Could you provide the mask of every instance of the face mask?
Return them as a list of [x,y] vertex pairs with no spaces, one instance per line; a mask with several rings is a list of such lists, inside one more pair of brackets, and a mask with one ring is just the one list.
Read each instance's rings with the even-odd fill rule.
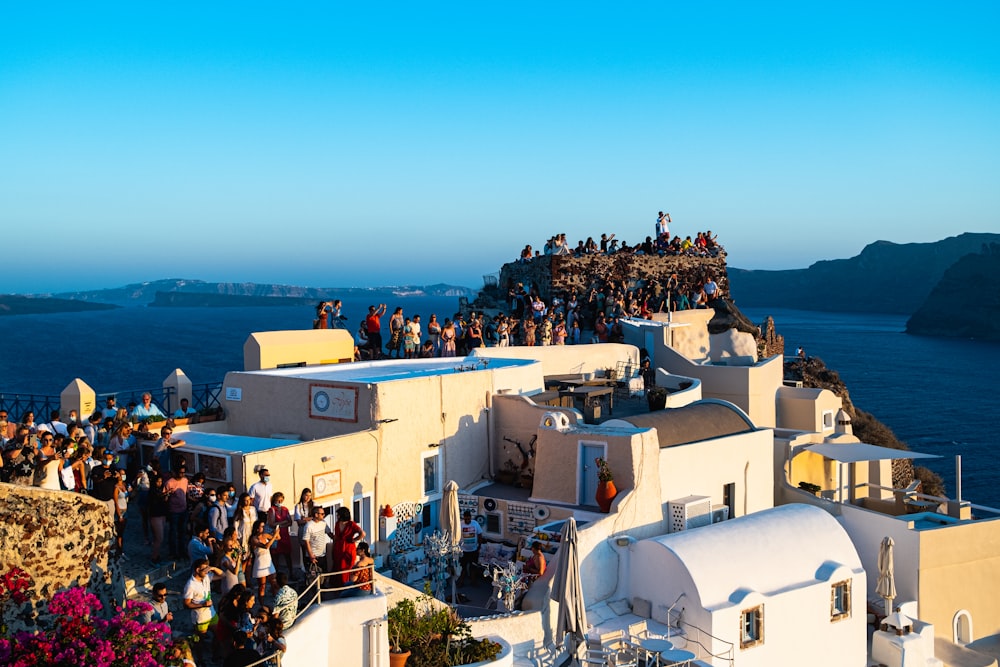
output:
[[283,501],[279,501],[272,504],[276,507],[281,507],[283,503],[281,502]]
[[111,466],[113,462],[113,460],[109,459],[105,459],[104,464],[106,466]]
[[210,502],[214,502],[217,500],[217,496],[213,495],[209,496],[208,497],[208,498]]
[[67,448],[66,455],[67,456],[72,456],[75,452],[77,450],[73,447]]
[[270,476],[264,476],[263,479],[264,482],[267,483],[271,480]]

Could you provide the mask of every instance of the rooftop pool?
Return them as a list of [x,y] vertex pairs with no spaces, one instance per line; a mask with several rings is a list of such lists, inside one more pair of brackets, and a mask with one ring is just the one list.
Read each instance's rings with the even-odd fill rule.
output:
[[466,357],[464,358],[398,359],[276,369],[268,369],[256,371],[241,371],[250,374],[262,374],[316,380],[350,382],[360,382],[373,384],[390,381],[503,368],[523,367],[539,362],[529,359]]
[[946,515],[940,514],[933,512],[920,512],[915,514],[902,515],[897,518],[908,522],[913,530],[922,531],[960,523],[959,519]]

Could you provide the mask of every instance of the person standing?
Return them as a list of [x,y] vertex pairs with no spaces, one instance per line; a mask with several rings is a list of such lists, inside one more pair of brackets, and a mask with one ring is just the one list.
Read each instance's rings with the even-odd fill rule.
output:
[[441,324],[437,320],[436,314],[431,313],[427,327],[429,340],[432,342],[433,355],[436,357],[440,356],[440,338],[442,330]]
[[270,475],[268,469],[262,466],[258,469],[259,481],[252,484],[248,490],[249,494],[253,500],[253,504],[257,512],[257,518],[262,519],[266,521],[268,512],[271,506],[271,499],[274,493],[270,480]]
[[210,566],[208,560],[202,557],[193,563],[192,575],[186,584],[183,593],[184,607],[191,610],[191,618],[195,634],[200,640],[197,645],[203,645],[204,638],[210,628],[217,620],[212,600],[211,584],[213,575],[221,576],[222,572],[217,568]]
[[403,317],[403,311],[402,307],[397,307],[389,320],[390,334],[390,339],[387,345],[388,357],[401,358],[400,350],[403,343],[404,330],[408,319]]
[[165,482],[164,488],[167,498],[169,533],[167,540],[172,559],[179,559],[184,557],[186,553],[187,497],[189,481],[186,475],[186,465],[182,460],[173,473],[172,477]]
[[345,507],[339,507],[336,513],[337,520],[335,526],[333,548],[333,567],[335,572],[341,572],[337,577],[337,582],[343,586],[351,581],[352,573],[347,571],[352,569],[357,558],[356,545],[365,538],[365,533],[358,524],[353,521],[350,510]]
[[321,573],[327,571],[327,548],[331,541],[331,532],[325,521],[325,512],[324,508],[317,506],[313,508],[311,520],[307,524],[303,532],[302,540],[306,550],[307,560],[305,564],[307,570],[312,565],[316,565]]
[[478,562],[482,530],[478,522],[472,520],[472,511],[466,510],[463,514],[463,520],[461,526],[461,571],[457,582],[457,586],[465,586],[466,577],[472,580],[472,566]]
[[284,494],[280,491],[273,494],[271,502],[271,507],[268,513],[267,526],[281,538],[272,549],[274,556],[282,556],[286,564],[288,573],[292,573],[292,547],[289,529],[293,522],[291,514],[288,508],[284,506]]
[[377,307],[373,305],[369,306],[369,312],[365,319],[365,326],[367,333],[369,349],[371,350],[373,359],[378,359],[383,356],[382,347],[381,325],[380,318],[386,311],[386,304],[382,303]]

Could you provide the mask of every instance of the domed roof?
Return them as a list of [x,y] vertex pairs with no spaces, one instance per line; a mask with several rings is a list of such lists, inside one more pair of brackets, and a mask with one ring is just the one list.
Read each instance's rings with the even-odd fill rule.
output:
[[631,416],[622,417],[620,420],[641,428],[656,428],[658,436],[660,448],[702,441],[738,433],[749,432],[756,430],[753,424],[735,405],[722,401],[709,400],[696,402],[684,407],[672,408]]
[[747,591],[770,593],[805,583],[825,579],[843,566],[855,573],[863,570],[857,551],[846,532],[834,517],[822,509],[807,504],[789,504],[709,526],[661,536],[647,541],[657,543],[672,553],[687,571],[697,589],[702,607],[709,609],[727,606],[740,600]]

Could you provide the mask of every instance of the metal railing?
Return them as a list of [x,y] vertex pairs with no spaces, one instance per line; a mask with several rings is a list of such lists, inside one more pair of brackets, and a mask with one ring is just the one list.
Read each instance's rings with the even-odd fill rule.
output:
[[[11,423],[20,422],[24,414],[32,411],[35,416],[35,423],[45,423],[53,411],[61,408],[61,395],[21,393],[0,393],[0,408],[8,412]],[[154,403],[161,408],[166,416],[171,416],[179,407],[179,401],[176,390],[172,387],[161,387],[128,389],[95,394],[96,402],[95,410],[102,410],[108,397],[114,397],[118,407],[124,408],[130,403],[141,404],[142,394],[149,392]],[[191,407],[198,411],[221,406],[223,382],[192,384]],[[85,422],[89,415],[79,415],[80,420]]]
[[[296,618],[303,613],[310,607],[322,601],[323,593],[334,594],[343,594],[343,592],[370,586],[368,594],[373,596],[377,594],[374,578],[374,565],[319,574],[306,588],[300,596],[300,600],[306,600],[300,604],[300,610],[296,613]],[[333,585],[328,583],[332,578],[347,574],[353,576],[363,570],[369,570],[370,581]]]
[[35,413],[35,424],[47,422],[52,412],[60,407],[60,399],[58,395],[7,393],[0,393],[0,409],[7,410],[10,423],[20,423],[24,415],[28,412]]
[[[707,632],[698,627],[679,619],[678,628],[682,625],[696,632],[698,638],[693,637],[685,629],[685,638],[688,643],[696,644],[701,650],[697,652],[696,656],[699,660],[707,656],[714,660],[716,659],[726,661],[732,666],[735,658],[735,651],[733,643]],[[728,647],[719,653],[713,653],[711,649],[699,640],[702,636]]]

